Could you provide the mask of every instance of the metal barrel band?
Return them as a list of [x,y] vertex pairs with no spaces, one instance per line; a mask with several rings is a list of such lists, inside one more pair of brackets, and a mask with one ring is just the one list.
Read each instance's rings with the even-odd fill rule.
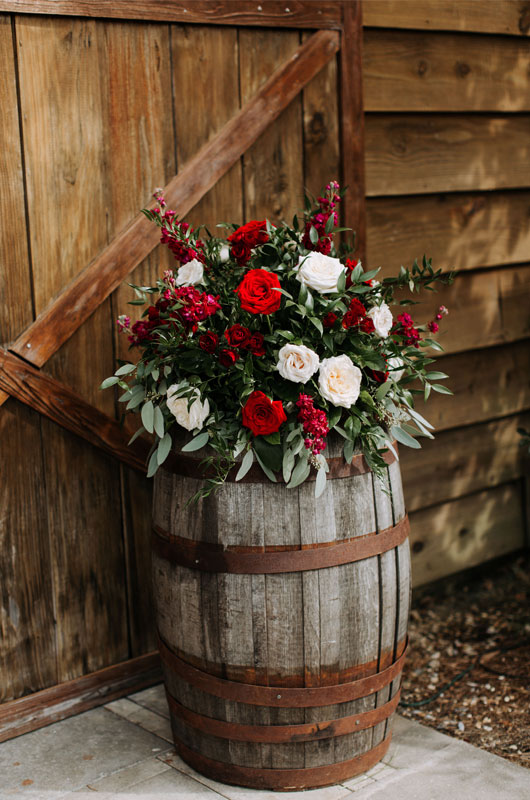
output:
[[175,736],[175,742],[179,755],[189,764],[203,774],[225,783],[270,790],[298,790],[314,788],[335,784],[365,772],[381,760],[387,751],[391,740],[390,733],[380,743],[370,750],[352,759],[322,766],[297,769],[273,768],[254,768],[218,761],[202,755],[191,749]]
[[[203,471],[200,467],[202,459],[178,452],[172,452],[163,465],[163,469],[178,475],[199,480],[203,480],[213,474],[210,470]],[[369,472],[370,468],[362,454],[356,454],[350,464],[342,457],[333,457],[328,459],[329,472],[327,478],[336,479],[358,476]],[[255,463],[238,483],[268,483],[268,480],[259,466]],[[392,464],[396,459],[394,452],[388,450],[381,455],[387,465]],[[226,478],[226,482],[235,482],[240,464],[230,470]],[[307,480],[316,481],[316,471],[312,470]],[[280,474],[278,478],[280,484],[284,482]],[[397,446],[395,441],[393,447],[395,451]]]
[[170,710],[188,726],[203,733],[227,740],[260,743],[290,743],[309,742],[332,738],[371,728],[389,718],[394,712],[399,701],[400,689],[391,700],[376,708],[350,716],[324,721],[286,725],[252,725],[225,721],[202,715],[182,705],[168,692],[167,697]]
[[259,685],[227,680],[203,671],[180,659],[159,636],[159,649],[163,665],[194,687],[206,693],[224,699],[252,705],[291,708],[306,708],[327,706],[350,701],[369,696],[389,685],[402,671],[408,645],[408,640],[402,653],[393,664],[383,670],[372,675],[344,683],[317,687],[306,687],[296,688]]
[[395,525],[378,532],[373,532],[351,539],[303,548],[268,551],[258,547],[250,548],[244,552],[217,544],[193,540],[171,534],[158,526],[153,526],[153,549],[159,556],[179,565],[206,572],[241,574],[272,574],[294,572],[328,568],[362,560],[384,553],[402,544],[408,537],[410,526],[406,516]]

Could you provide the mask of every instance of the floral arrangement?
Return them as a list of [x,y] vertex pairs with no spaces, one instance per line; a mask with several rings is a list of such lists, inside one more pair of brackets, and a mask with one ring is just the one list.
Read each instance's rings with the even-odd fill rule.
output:
[[398,277],[376,278],[379,269],[365,271],[361,262],[351,256],[351,246],[334,247],[334,234],[344,229],[338,227],[339,185],[332,181],[314,205],[307,199],[303,218],[295,216],[291,226],[253,220],[242,226],[224,224],[226,239],[200,234],[168,209],[161,191],[155,192],[156,208],[142,212],[161,229],[161,241],[169,247],[179,265],[166,271],[155,287],[135,287],[134,305],[156,298],[132,326],[129,316],[119,316],[118,327],[127,334],[137,360],[121,364],[101,388],[117,385],[126,391],[119,399],[127,409],[140,413],[142,425],[132,439],[145,431],[155,435],[147,475],[152,476],[167,457],[173,445],[172,432],[184,429],[195,434],[181,451],[198,450],[209,445],[211,456],[204,460],[206,482],[197,497],[204,496],[223,483],[229,471],[238,463],[237,480],[242,479],[255,461],[272,482],[281,474],[289,489],[298,486],[316,469],[315,495],[324,492],[328,465],[323,453],[330,430],[344,438],[343,457],[350,463],[356,449],[361,450],[371,470],[380,475],[385,465],[382,454],[397,442],[419,448],[418,436],[432,437],[430,423],[413,407],[416,393],[427,399],[431,391],[450,393],[439,381],[448,376],[431,368],[431,352],[443,349],[432,337],[447,310],[442,305],[429,325],[417,326],[405,308],[415,301],[401,298],[393,314],[396,290],[418,291],[443,278],[425,257],[421,266],[415,261],[411,269],[401,267]]

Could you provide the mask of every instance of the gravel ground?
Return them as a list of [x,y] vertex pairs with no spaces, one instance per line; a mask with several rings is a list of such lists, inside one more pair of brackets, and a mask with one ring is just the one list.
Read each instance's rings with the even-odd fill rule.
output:
[[[485,568],[417,590],[413,596],[409,633],[410,643],[399,711],[404,716],[416,720],[523,766],[530,767],[530,555],[526,554],[494,563]],[[458,677],[455,684],[446,686]]]

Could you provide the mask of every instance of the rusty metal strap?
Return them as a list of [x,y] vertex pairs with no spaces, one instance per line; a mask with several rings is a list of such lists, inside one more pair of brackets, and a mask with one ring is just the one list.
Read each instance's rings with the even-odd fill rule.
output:
[[[163,465],[163,469],[181,476],[202,480],[215,474],[213,470],[203,470],[200,466],[203,456],[199,458],[183,453],[172,452]],[[327,459],[329,468],[328,479],[335,479],[351,477],[361,475],[371,471],[362,453],[354,456],[351,463],[347,463],[343,457],[333,457]],[[256,462],[238,483],[269,483],[268,479]],[[239,470],[240,464],[238,464],[227,473],[226,482],[235,482],[236,476]],[[392,451],[388,450],[381,455],[387,465],[392,464],[396,459]],[[315,481],[317,474],[316,470],[312,469],[307,481]],[[279,483],[283,483],[283,477],[278,473],[277,477]],[[397,450],[397,443],[393,442],[393,448]]]
[[173,535],[158,526],[153,526],[153,549],[160,557],[178,565],[207,572],[241,574],[264,574],[285,573],[328,568],[358,561],[379,555],[398,546],[405,541],[409,533],[409,522],[407,515],[395,525],[380,532],[374,532],[347,540],[315,544],[301,548],[277,550],[258,547],[247,547],[243,553],[240,548],[223,547],[222,545],[199,541]]
[[191,749],[175,736],[175,742],[179,755],[189,764],[203,774],[222,782],[261,789],[280,790],[298,790],[314,788],[338,783],[368,770],[382,759],[387,751],[391,740],[390,733],[378,745],[366,752],[346,761],[341,761],[334,764],[298,769],[271,768],[270,769],[247,767],[215,760],[207,757]]
[[367,729],[389,718],[395,710],[399,701],[400,689],[390,701],[374,709],[353,715],[331,720],[289,725],[253,725],[224,721],[199,714],[182,705],[167,691],[167,698],[170,709],[178,718],[194,729],[219,738],[236,741],[263,743],[289,743],[313,741],[335,737]]
[[194,667],[177,656],[159,636],[159,647],[161,659],[166,668],[199,690],[223,699],[254,705],[288,708],[300,708],[321,707],[350,701],[369,696],[386,687],[401,673],[407,649],[407,644],[400,657],[386,669],[369,676],[345,683],[316,687],[303,687],[299,688],[267,686],[223,679]]

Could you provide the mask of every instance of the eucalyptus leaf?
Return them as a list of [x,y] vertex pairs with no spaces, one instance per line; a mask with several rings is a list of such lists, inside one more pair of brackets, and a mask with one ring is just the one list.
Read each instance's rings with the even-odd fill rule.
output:
[[256,457],[259,464],[261,468],[270,481],[276,483],[276,478],[274,474],[263,462],[260,457],[258,453],[256,451]]
[[420,443],[408,433],[398,426],[393,426],[391,429],[391,435],[399,442],[414,449],[420,449],[421,447]]
[[136,369],[136,365],[128,363],[127,363],[118,368],[115,372],[115,375],[118,376],[129,374],[135,370]]
[[314,495],[316,499],[321,496],[325,490],[327,484],[326,477],[326,473],[325,469],[321,467],[317,470],[317,474],[315,484],[315,488]]
[[257,436],[254,440],[253,445],[253,449],[270,471],[279,472],[282,467],[282,462],[283,454],[281,446],[278,444],[272,444],[267,441],[265,437],[261,436]]
[[304,482],[310,473],[310,465],[305,455],[301,455],[292,473],[290,481],[286,488],[294,488]]
[[141,434],[145,432],[145,429],[142,425],[133,435],[130,439],[128,443],[128,446],[132,444]]
[[161,440],[164,436],[164,428],[165,430],[164,421],[164,416],[159,406],[154,407],[154,416],[153,425],[155,433],[159,436]]
[[209,439],[209,432],[203,432],[194,437],[193,439],[181,448],[182,452],[192,452],[200,449],[206,445]]
[[113,377],[106,378],[101,384],[99,388],[102,390],[104,389],[109,388],[115,385],[119,382],[119,378],[115,376],[111,376]]
[[294,453],[291,449],[287,449],[284,454],[282,464],[282,471],[284,482],[287,483],[289,482],[294,465],[295,461],[295,457]]
[[449,395],[453,395],[453,392],[448,388],[440,384],[432,384],[432,387],[433,391],[443,394]]
[[148,463],[147,476],[148,478],[153,477],[158,468],[157,451],[156,449],[151,455]]
[[154,406],[151,400],[148,400],[142,407],[141,411],[141,415],[142,423],[148,433],[153,433],[154,429]]
[[252,449],[248,449],[246,453],[242,460],[241,465],[237,473],[235,480],[238,481],[242,479],[248,472],[252,466],[254,459],[254,454]]
[[157,460],[159,466],[165,461],[171,450],[172,444],[172,440],[171,436],[168,431],[163,437],[159,443],[157,450]]
[[344,445],[343,451],[343,455],[346,462],[350,464],[353,458],[354,450],[354,444],[351,440],[347,440]]
[[375,396],[376,400],[381,401],[391,389],[392,385],[391,381],[386,381],[379,386],[376,392]]

